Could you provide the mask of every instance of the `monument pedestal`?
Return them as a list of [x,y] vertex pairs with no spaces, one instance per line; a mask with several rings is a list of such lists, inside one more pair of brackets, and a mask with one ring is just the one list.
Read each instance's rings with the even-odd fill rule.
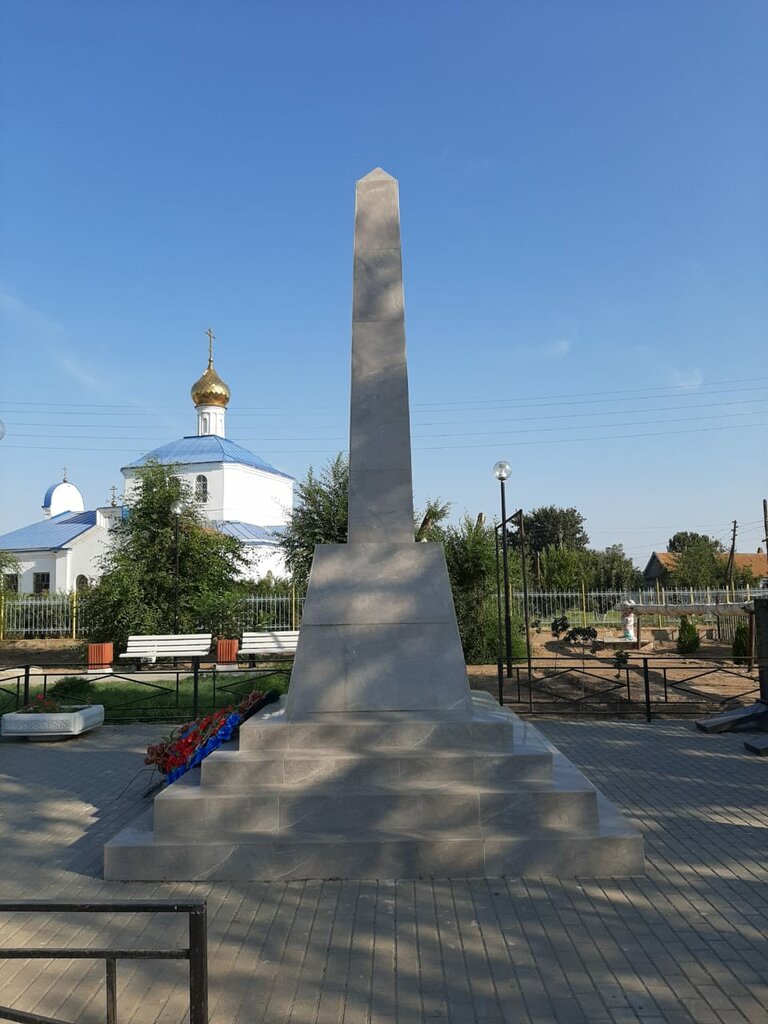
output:
[[414,713],[371,713],[339,717],[319,715],[311,721],[290,721],[283,707],[242,726],[239,751],[218,751],[203,762],[200,784],[175,784],[155,798],[153,815],[123,831],[105,847],[105,878],[131,880],[273,880],[318,878],[521,877],[640,874],[644,869],[642,840],[592,785],[531,726],[495,704],[487,694],[473,694],[470,716],[463,721]]

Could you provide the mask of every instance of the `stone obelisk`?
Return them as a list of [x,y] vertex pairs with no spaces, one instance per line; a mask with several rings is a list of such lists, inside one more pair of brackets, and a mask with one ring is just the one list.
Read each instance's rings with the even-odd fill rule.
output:
[[183,879],[231,881],[261,879],[618,875],[643,871],[643,841],[579,772],[535,731],[484,693],[470,694],[442,547],[414,542],[408,405],[397,182],[378,168],[357,183],[350,450],[349,543],[316,547],[288,698],[241,725],[238,750],[218,750],[202,763],[200,785],[175,783],[156,796],[153,811],[118,834],[105,848],[105,878],[142,880]]
[[442,546],[414,542],[411,454],[398,191],[397,180],[378,168],[357,182],[355,211],[348,544],[316,547],[288,700],[288,716],[293,719],[328,713],[419,711],[460,718],[470,714],[469,689]]

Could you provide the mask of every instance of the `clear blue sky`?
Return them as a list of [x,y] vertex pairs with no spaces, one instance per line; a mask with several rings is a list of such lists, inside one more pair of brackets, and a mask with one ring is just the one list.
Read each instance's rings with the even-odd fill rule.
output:
[[640,563],[677,529],[695,528],[726,537],[731,518],[740,520],[739,550],[758,547],[762,498],[768,494],[767,190],[768,5],[762,0],[581,0],[349,2],[5,0],[2,6],[2,218],[0,415],[8,427],[0,448],[0,533],[37,519],[43,493],[65,465],[90,507],[105,503],[123,465],[146,450],[196,429],[188,388],[205,366],[207,326],[218,334],[216,367],[233,389],[227,433],[297,478],[347,445],[354,181],[379,164],[400,180],[416,499],[440,495],[454,503],[454,514],[496,511],[498,495],[490,467],[500,457],[511,461],[510,506],[573,505],[584,513],[594,546],[620,541]]

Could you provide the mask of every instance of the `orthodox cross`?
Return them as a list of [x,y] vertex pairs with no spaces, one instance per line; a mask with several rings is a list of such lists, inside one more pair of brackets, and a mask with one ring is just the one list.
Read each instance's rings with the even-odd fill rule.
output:
[[63,467],[63,482],[67,482],[67,471],[66,467],[67,466]]
[[209,340],[209,362],[212,362],[213,358],[213,341],[216,337],[211,328],[209,328],[205,333]]
[[117,489],[115,485],[112,485],[111,490],[111,507],[116,507],[117,503],[116,498],[116,493]]

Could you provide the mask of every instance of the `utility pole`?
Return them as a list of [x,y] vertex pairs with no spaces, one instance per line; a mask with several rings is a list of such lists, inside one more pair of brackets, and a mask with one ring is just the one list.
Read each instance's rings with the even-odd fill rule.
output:
[[737,523],[735,519],[732,523],[732,537],[728,560],[726,575],[726,583],[728,588],[732,587],[734,570]]
[[768,499],[763,498],[763,515],[765,536],[763,540],[765,545],[766,559],[768,563]]

